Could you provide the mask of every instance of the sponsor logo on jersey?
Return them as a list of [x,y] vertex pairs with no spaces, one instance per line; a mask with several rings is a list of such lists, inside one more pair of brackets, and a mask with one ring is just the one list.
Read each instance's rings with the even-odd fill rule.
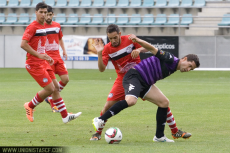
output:
[[114,53],[110,54],[109,53],[110,58],[114,58],[120,55],[130,53],[132,52],[132,48],[135,46],[132,44],[130,44],[130,45],[124,48],[123,48],[120,50]]
[[45,46],[41,46],[41,39],[39,39],[37,48],[37,52],[41,54],[41,53],[45,53]]

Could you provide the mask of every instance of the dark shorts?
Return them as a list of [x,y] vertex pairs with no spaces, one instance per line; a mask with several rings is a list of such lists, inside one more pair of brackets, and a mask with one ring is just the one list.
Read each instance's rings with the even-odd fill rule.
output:
[[132,95],[136,97],[137,98],[139,97],[144,98],[144,97],[151,87],[151,85],[149,85],[146,83],[145,82],[142,78],[139,72],[135,69],[130,69],[125,75],[123,79],[123,86],[125,90],[125,95]]

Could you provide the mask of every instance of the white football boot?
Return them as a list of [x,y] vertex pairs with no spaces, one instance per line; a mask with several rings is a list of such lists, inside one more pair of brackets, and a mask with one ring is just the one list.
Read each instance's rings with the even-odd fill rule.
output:
[[62,119],[64,123],[67,123],[79,117],[82,113],[83,112],[79,112],[75,114],[72,114],[68,113],[67,117],[63,118]]
[[166,136],[160,137],[162,138],[158,138],[155,136],[154,135],[153,142],[174,142],[174,140],[172,140],[168,139]]
[[105,124],[103,120],[102,120],[97,117],[93,119],[92,122],[92,123],[94,127],[95,131],[97,131],[101,129],[103,129]]

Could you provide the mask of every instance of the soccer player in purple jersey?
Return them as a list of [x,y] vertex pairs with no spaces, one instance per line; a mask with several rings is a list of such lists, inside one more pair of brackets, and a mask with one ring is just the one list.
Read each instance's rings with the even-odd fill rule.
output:
[[[200,64],[198,56],[194,54],[189,54],[181,59],[179,59],[172,54],[161,50],[159,50],[147,42],[136,37],[135,35],[131,34],[129,39],[139,44],[147,50],[153,53],[156,56],[152,56],[142,61],[131,69],[126,73],[123,79],[123,86],[125,90],[125,100],[120,101],[116,103],[107,111],[100,117],[94,118],[93,123],[95,129],[102,128],[104,127],[104,121],[117,114],[122,110],[128,107],[130,107],[136,104],[138,97],[140,97],[153,103],[158,106],[156,117],[157,123],[156,133],[152,141],[159,142],[175,142],[167,138],[164,134],[165,124],[167,117],[167,110],[169,106],[169,101],[165,95],[155,85],[156,81],[163,79],[178,70],[182,72],[188,72],[200,66]],[[133,55],[134,58],[137,55]]]

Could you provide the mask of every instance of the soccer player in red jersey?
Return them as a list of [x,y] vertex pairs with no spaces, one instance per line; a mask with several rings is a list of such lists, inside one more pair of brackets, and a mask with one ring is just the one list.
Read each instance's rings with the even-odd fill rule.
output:
[[[144,52],[148,51],[137,43],[131,41],[133,40],[129,40],[129,35],[127,35],[121,36],[121,33],[118,26],[113,24],[112,24],[107,27],[107,28],[106,32],[109,40],[110,40],[110,42],[104,46],[101,40],[96,41],[94,45],[94,46],[98,53],[98,63],[99,71],[102,72],[104,71],[108,63],[109,58],[111,60],[115,68],[117,75],[117,77],[111,90],[107,98],[107,100],[104,107],[101,112],[100,115],[101,116],[110,108],[116,103],[121,100],[125,99],[125,94],[122,82],[124,76],[129,69],[133,67],[137,64],[141,62],[139,55],[140,52]],[[167,115],[167,122],[171,130],[173,138],[188,138],[192,135],[191,134],[177,129],[176,123],[169,107],[168,106]],[[100,129],[95,129],[96,133],[92,136],[90,140],[92,140],[96,141],[101,139],[101,135],[103,128],[98,128]]]
[[[62,59],[59,52],[59,45],[60,45],[63,51],[63,56],[66,60],[67,59],[67,55],[62,38],[63,36],[60,24],[54,21],[52,21],[53,15],[54,17],[53,9],[52,7],[48,5],[47,12],[48,10],[45,21],[45,26],[47,35],[46,48],[46,52],[54,61],[54,63],[51,67],[55,74],[58,74],[61,80],[58,82],[58,86],[60,93],[62,90],[66,85],[69,81],[68,71],[67,70],[65,64]],[[50,104],[53,112],[58,112],[58,108],[53,104],[52,96],[50,96],[44,100]]]
[[47,13],[47,5],[43,2],[36,4],[36,20],[31,23],[26,29],[23,35],[21,44],[21,48],[27,52],[26,68],[29,73],[44,90],[39,91],[31,101],[24,104],[26,111],[27,118],[32,122],[34,121],[33,112],[35,107],[42,102],[48,96],[52,94],[53,101],[59,109],[63,122],[67,123],[72,120],[75,119],[81,115],[81,112],[74,114],[69,114],[66,109],[65,104],[63,100],[60,96],[59,91],[55,87],[55,82],[56,78],[50,66],[54,63],[53,59],[45,53],[45,47],[47,36],[44,24],[45,20],[45,17]]

